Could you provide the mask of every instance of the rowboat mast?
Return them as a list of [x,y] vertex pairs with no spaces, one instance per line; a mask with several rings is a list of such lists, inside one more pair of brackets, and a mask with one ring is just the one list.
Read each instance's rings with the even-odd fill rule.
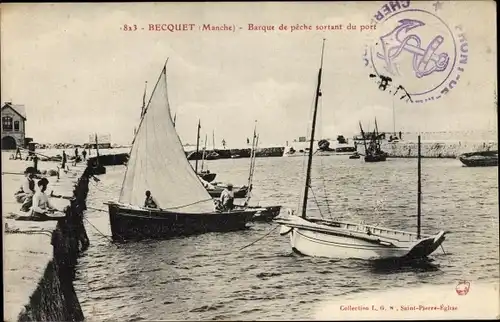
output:
[[310,186],[312,161],[314,144],[314,139],[316,123],[317,114],[319,97],[321,96],[321,85],[322,75],[323,59],[324,53],[325,39],[323,39],[322,49],[321,54],[321,60],[318,75],[317,87],[315,97],[315,101],[311,132],[308,160],[306,178],[303,200],[302,211],[301,217],[305,219],[307,210],[308,194]]

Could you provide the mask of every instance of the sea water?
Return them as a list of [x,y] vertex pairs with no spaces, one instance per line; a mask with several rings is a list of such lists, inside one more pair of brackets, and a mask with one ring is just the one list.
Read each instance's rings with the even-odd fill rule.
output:
[[[210,233],[197,236],[160,241],[147,241],[116,245],[102,235],[110,236],[109,219],[104,202],[118,197],[125,170],[124,166],[108,167],[100,182],[91,184],[88,199],[87,224],[91,246],[79,260],[76,287],[87,320],[177,320],[327,319],[351,319],[353,314],[341,310],[340,305],[381,305],[381,298],[392,299],[384,304],[396,307],[421,303],[425,305],[457,305],[456,285],[461,281],[469,281],[470,287],[469,302],[479,286],[496,287],[492,294],[498,294],[499,258],[498,180],[496,167],[474,168],[463,167],[460,161],[451,159],[423,159],[422,164],[422,233],[434,234],[441,230],[450,231],[441,249],[437,249],[428,262],[409,265],[392,264],[355,260],[339,260],[305,257],[292,253],[288,237],[280,237],[277,230],[251,246],[239,249],[260,238],[275,227],[269,223],[252,224],[250,230],[230,233]],[[312,174],[314,194],[310,194],[309,214],[316,217],[337,218],[374,223],[396,229],[416,231],[417,159],[392,159],[379,163],[365,163],[361,160],[349,160],[347,156],[315,157]],[[277,204],[293,208],[298,206],[304,183],[304,160],[300,158],[277,158],[256,158],[253,202],[262,205]],[[217,173],[216,181],[230,182],[236,185],[246,184],[250,159],[226,159],[206,162],[210,171]],[[452,299],[426,302],[422,299],[439,291]],[[395,315],[370,312],[374,316],[385,319]],[[461,312],[447,310],[452,318]],[[362,312],[353,319],[371,315]],[[429,316],[411,312],[416,318]],[[463,307],[461,313],[469,312]],[[482,300],[491,301],[491,297]]]

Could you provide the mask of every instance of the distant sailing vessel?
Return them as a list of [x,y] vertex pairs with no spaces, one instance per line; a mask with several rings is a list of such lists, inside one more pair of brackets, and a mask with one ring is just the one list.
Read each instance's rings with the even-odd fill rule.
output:
[[485,151],[465,153],[460,155],[459,159],[465,166],[470,167],[481,167],[494,166],[498,166],[498,150],[493,151]]
[[[195,161],[195,173],[197,173],[204,181],[208,182],[212,182],[216,177],[216,173],[213,173],[208,170],[203,170],[203,166],[206,154],[206,138],[205,141],[205,148],[202,152],[202,167],[201,171],[198,171],[198,164],[199,146],[200,136],[201,122],[199,121],[198,125],[196,150],[193,152],[196,156]],[[188,155],[187,157],[188,161],[190,159],[190,155]]]
[[[245,229],[247,224],[257,211],[247,209],[222,212],[216,211],[213,199],[205,189],[186,157],[180,140],[175,130],[170,113],[167,90],[166,67],[165,63],[143,115],[132,144],[130,155],[118,202],[112,201],[108,202],[112,239],[119,241],[153,238],[157,239],[211,232],[225,232]],[[145,194],[148,189],[158,202],[159,208],[144,208]]]
[[311,184],[312,149],[315,131],[318,104],[318,100],[321,95],[321,82],[324,46],[324,41],[321,57],[321,64],[319,69],[311,134],[311,145],[309,150],[305,188],[302,203],[301,216],[296,216],[292,210],[287,216],[279,216],[274,220],[281,225],[280,235],[289,235],[292,250],[308,256],[315,256],[333,258],[353,258],[370,260],[374,259],[397,258],[416,258],[425,257],[433,252],[441,245],[445,238],[444,230],[433,236],[420,234],[420,199],[421,195],[420,186],[420,138],[419,136],[418,183],[418,200],[417,233],[389,229],[375,226],[339,221],[308,218],[307,213],[308,194]]
[[360,130],[363,137],[363,142],[365,150],[364,155],[364,162],[379,162],[386,161],[387,153],[381,150],[380,137],[376,120],[375,118],[375,128],[371,137],[370,141],[367,146],[366,140],[367,142],[366,137],[361,125],[361,122],[359,122]]

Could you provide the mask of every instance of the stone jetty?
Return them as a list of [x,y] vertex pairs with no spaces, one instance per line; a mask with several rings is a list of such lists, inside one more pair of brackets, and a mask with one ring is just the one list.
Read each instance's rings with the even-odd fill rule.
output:
[[[56,221],[20,221],[14,219],[15,215],[27,215],[19,211],[20,205],[14,200],[14,192],[18,190],[24,178],[22,174],[26,167],[32,166],[32,162],[16,160],[9,160],[2,155],[2,178],[3,194],[2,211],[4,231],[4,321],[82,321],[84,317],[73,284],[77,260],[90,244],[83,223],[89,180],[93,180],[88,168],[82,163],[69,167],[69,171],[60,171],[59,176],[47,176],[49,184],[46,192],[66,198],[51,198],[51,203],[65,214]],[[57,164],[52,162],[39,163],[39,170],[46,173],[57,168]]]
[[[421,156],[427,158],[456,158],[463,153],[490,150],[497,150],[498,148],[497,142],[447,142],[443,141],[439,142],[434,141],[428,142],[421,142]],[[388,157],[395,158],[416,158],[418,151],[417,142],[409,141],[401,141],[399,142],[384,142],[381,146],[382,150],[388,153]],[[361,147],[358,144],[358,149]]]

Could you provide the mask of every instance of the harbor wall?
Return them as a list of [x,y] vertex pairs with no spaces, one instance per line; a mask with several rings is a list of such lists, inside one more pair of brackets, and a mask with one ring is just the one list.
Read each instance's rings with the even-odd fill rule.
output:
[[83,222],[84,211],[86,210],[86,200],[89,189],[88,185],[92,174],[90,168],[86,168],[75,186],[70,204],[64,210],[66,216],[58,220],[56,227],[52,232],[51,243],[53,247],[53,256],[46,266],[44,273],[36,288],[29,298],[29,303],[24,306],[18,317],[18,321],[84,321],[84,316],[73,283],[75,276],[75,270],[78,258],[89,246],[89,240]]
[[[498,146],[497,142],[421,142],[421,156],[429,158],[456,158],[463,153],[490,150],[497,150]],[[384,152],[388,153],[388,157],[395,158],[417,158],[418,146],[417,142],[383,142],[381,148]],[[358,151],[363,152],[364,150],[363,145],[358,145]]]

